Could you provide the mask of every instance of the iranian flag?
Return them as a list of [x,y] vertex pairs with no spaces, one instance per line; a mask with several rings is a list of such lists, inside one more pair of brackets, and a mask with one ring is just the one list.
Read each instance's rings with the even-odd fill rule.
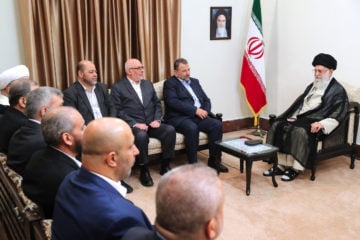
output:
[[266,105],[266,89],[265,74],[264,51],[264,45],[262,33],[262,22],[261,13],[260,0],[254,0],[253,4],[252,11],[246,43],[245,51],[244,52],[242,68],[240,82],[245,94],[247,103],[254,116],[254,125],[257,126],[258,124],[258,117],[260,112]]

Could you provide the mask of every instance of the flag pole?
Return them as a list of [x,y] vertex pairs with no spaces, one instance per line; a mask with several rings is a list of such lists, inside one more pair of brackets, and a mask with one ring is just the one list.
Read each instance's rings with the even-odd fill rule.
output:
[[263,137],[266,135],[266,131],[261,129],[260,122],[260,117],[258,114],[256,117],[255,115],[254,122],[254,127],[257,129],[251,133],[251,135]]

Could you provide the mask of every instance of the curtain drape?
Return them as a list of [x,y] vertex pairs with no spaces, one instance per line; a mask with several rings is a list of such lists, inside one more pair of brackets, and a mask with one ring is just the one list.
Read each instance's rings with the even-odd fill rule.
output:
[[19,8],[24,39],[25,61],[30,70],[31,77],[42,85],[52,86],[61,89],[65,89],[76,80],[76,65],[80,60],[87,59],[94,62],[98,72],[99,80],[109,86],[124,76],[124,64],[127,58],[138,58],[145,66],[145,78],[155,82],[159,81],[170,76],[172,72],[172,64],[175,59],[180,56],[180,0],[71,0],[54,0],[50,1],[28,0],[19,0]]

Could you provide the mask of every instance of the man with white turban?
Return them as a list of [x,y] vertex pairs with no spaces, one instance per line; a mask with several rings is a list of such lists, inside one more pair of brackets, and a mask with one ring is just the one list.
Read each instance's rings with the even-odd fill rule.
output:
[[8,97],[10,89],[11,82],[15,80],[24,78],[29,79],[29,72],[28,68],[24,65],[18,65],[16,66],[6,70],[1,73],[0,74],[0,104],[3,105],[9,105],[9,101]]

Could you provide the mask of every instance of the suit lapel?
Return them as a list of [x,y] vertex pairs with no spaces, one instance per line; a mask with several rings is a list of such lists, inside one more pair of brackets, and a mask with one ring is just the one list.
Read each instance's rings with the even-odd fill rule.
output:
[[85,90],[79,81],[78,81],[74,84],[76,84],[76,87],[78,91],[76,91],[80,93],[80,97],[85,104],[87,108],[88,108],[91,113],[93,113],[90,103],[85,92]]
[[[143,104],[140,99],[138,95],[135,90],[131,84],[129,79],[126,78],[125,84],[128,90],[133,97],[134,101],[136,99],[141,106],[143,106]],[[140,87],[143,94],[142,84],[141,83]],[[144,101],[144,96],[142,96],[143,98]]]

